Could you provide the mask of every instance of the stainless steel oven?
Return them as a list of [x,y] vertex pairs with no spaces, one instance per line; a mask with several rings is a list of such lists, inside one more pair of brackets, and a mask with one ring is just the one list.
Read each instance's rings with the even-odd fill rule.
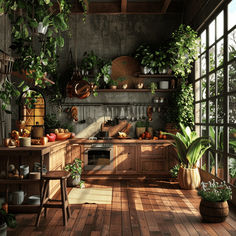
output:
[[112,144],[98,143],[97,144],[85,145],[84,148],[84,170],[101,170],[99,171],[106,170],[113,170],[114,162],[113,164],[114,152],[113,146]]

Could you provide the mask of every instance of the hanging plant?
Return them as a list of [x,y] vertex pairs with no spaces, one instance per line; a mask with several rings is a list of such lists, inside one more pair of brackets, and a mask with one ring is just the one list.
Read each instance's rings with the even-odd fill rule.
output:
[[171,39],[167,53],[169,54],[170,62],[172,66],[171,68],[173,71],[176,77],[178,77],[187,78],[191,71],[193,64],[194,60],[198,59],[197,58],[198,51],[199,45],[200,40],[199,39],[196,32],[189,26],[184,26],[186,25],[181,24],[179,28],[179,29],[172,33]]

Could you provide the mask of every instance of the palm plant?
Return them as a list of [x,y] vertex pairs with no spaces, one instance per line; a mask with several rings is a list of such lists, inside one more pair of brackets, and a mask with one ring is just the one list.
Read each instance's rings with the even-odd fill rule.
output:
[[169,133],[164,133],[174,138],[175,142],[175,143],[172,144],[176,147],[178,157],[182,165],[186,166],[188,168],[195,168],[196,166],[197,161],[202,157],[206,150],[210,148],[210,141],[208,137],[198,137],[197,133],[195,131],[191,131],[190,127],[186,127],[181,123],[180,122],[180,126],[182,133],[177,132],[176,135]]

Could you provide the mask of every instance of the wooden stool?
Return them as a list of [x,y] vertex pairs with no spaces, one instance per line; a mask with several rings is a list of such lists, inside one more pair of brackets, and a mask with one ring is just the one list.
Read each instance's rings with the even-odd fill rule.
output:
[[[68,202],[68,198],[66,188],[66,180],[70,175],[70,173],[62,170],[63,171],[50,171],[45,175],[42,176],[43,184],[42,188],[41,203],[39,211],[37,217],[35,226],[38,227],[39,225],[40,217],[42,213],[42,212],[44,208],[44,214],[46,218],[47,208],[62,208],[63,217],[63,221],[64,225],[67,225],[67,221],[69,217],[70,219],[71,214],[70,207]],[[48,198],[49,182],[51,180],[60,180],[61,196],[61,200],[56,200],[50,199]],[[54,203],[57,202],[61,202],[57,204]],[[67,217],[66,215],[67,212]]]

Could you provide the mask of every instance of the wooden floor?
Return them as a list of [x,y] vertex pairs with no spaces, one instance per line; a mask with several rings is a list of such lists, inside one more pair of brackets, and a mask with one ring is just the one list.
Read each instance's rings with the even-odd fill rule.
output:
[[34,227],[36,216],[35,214],[22,214],[16,216],[18,224],[17,228],[8,230],[8,236],[49,235],[55,236],[64,235],[109,235],[113,236],[118,235],[123,235],[125,236],[132,235],[136,236],[141,235],[200,235],[218,235],[222,236],[231,235],[236,235],[236,214],[232,209],[229,216],[224,223],[212,224],[203,223],[198,210],[200,199],[197,195],[197,191],[179,190],[177,183],[173,183],[162,181],[114,180],[110,181],[100,180],[91,180],[86,183],[86,187],[113,187],[113,197],[111,205],[84,204],[71,206],[72,215],[66,227],[63,226],[61,210],[57,209],[49,209],[47,218],[42,217],[39,228]]

